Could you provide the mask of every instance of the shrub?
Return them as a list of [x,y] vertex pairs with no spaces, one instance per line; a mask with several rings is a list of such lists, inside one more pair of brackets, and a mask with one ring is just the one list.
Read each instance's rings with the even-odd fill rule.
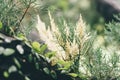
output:
[[[35,4],[35,1],[37,0],[11,0],[5,1],[7,0],[1,0],[0,3],[1,8],[0,9],[0,22],[2,22],[2,26],[3,26],[0,31],[1,32],[5,34],[10,36],[15,35],[20,32],[23,32],[24,28],[26,30],[28,30],[32,24],[29,23],[33,23],[34,19],[34,18],[33,16],[31,21],[31,19],[27,19],[30,21],[26,22],[25,21],[24,19],[28,16],[32,16],[30,12],[30,9],[34,8]],[[29,25],[24,25],[27,24]]]
[[[47,79],[52,80],[74,80],[74,77],[73,77],[67,73],[62,73],[58,68],[59,65],[54,65],[53,67],[47,59],[46,59],[47,57],[50,58],[48,56],[44,57],[46,56],[42,56],[42,54],[49,55],[49,53],[45,53],[44,51],[45,51],[43,47],[45,45],[39,46],[38,45],[37,47],[38,43],[36,44],[36,42],[32,43],[32,46],[28,45],[28,43],[17,39],[11,38],[10,40],[10,38],[6,36],[6,38],[2,35],[4,34],[0,34],[1,35],[0,40],[1,41],[0,44],[0,52],[1,50],[0,55],[0,79],[3,80],[14,80],[12,79],[17,80],[49,80]],[[35,50],[39,49],[37,48],[39,47],[39,48],[41,51],[40,50],[39,54],[35,52],[39,52]],[[42,50],[43,52],[43,53],[41,52]],[[33,50],[32,48],[33,45]]]
[[[102,46],[99,48],[92,48],[94,47],[93,44],[95,36],[92,32],[91,34],[87,31],[86,27],[87,27],[83,21],[81,16],[76,25],[77,26],[72,29],[70,28],[64,20],[63,24],[59,24],[62,25],[60,26],[56,25],[53,18],[51,16],[49,11],[49,14],[51,26],[47,28],[46,29],[45,23],[40,20],[39,15],[38,18],[38,24],[36,28],[38,29],[39,35],[42,40],[47,44],[49,49],[57,52],[55,58],[55,62],[54,63],[62,65],[64,67],[60,70],[65,70],[76,75],[80,77],[84,77],[86,79],[93,79],[101,80],[114,79],[119,78],[119,65],[118,67],[119,61],[119,54],[116,54],[118,53],[114,51],[113,50],[111,54],[108,49],[104,46]],[[119,34],[118,28],[116,29],[111,29],[110,27],[110,30],[113,30],[112,34],[115,34],[115,33]],[[115,40],[118,35],[115,36],[115,37],[112,35]],[[115,23],[115,25],[111,24],[114,26],[119,24]],[[60,30],[61,27],[64,29]],[[107,36],[110,38],[113,38],[111,37]]]

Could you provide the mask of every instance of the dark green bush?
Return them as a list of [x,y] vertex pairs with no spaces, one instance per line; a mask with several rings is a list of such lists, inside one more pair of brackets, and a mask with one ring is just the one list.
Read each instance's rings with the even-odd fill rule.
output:
[[71,76],[67,74],[69,73],[62,73],[61,70],[58,69],[59,66],[57,65],[51,66],[51,65],[43,56],[39,55],[33,51],[34,50],[23,41],[7,37],[5,38],[4,39],[1,33],[0,42],[0,80],[74,80],[76,79]]

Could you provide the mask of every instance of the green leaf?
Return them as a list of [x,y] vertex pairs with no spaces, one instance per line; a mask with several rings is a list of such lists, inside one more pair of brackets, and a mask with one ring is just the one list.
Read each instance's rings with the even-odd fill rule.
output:
[[1,30],[3,26],[1,20],[0,23],[0,28]]
[[8,56],[12,55],[15,51],[13,50],[15,49],[7,48],[6,48],[3,53],[3,55]]
[[51,73],[50,72],[48,68],[46,67],[44,68],[43,69],[46,74],[47,74]]
[[77,77],[79,75],[75,73],[70,73],[67,75],[69,75],[73,77]]
[[40,48],[40,46],[39,42],[34,41],[32,44],[32,47],[35,48]]
[[58,63],[63,64],[66,62],[63,60],[59,60]]
[[5,49],[2,47],[0,47],[0,56],[4,51]]
[[58,68],[58,70],[66,70],[66,68]]
[[9,73],[16,72],[17,70],[16,66],[13,65],[11,66],[10,67],[8,70]]
[[59,60],[58,63],[59,64],[63,67],[61,68],[58,69],[60,70],[65,70],[69,69],[71,65],[71,61],[67,61]]
[[56,52],[49,52],[45,54],[46,57],[51,58],[55,56]]
[[43,45],[42,45],[40,49],[40,52],[42,55],[47,48],[47,45],[45,44]]
[[18,68],[21,68],[21,66],[19,62],[15,57],[14,59],[13,59],[15,64],[16,64]]
[[33,59],[33,58],[34,57],[30,54],[28,57],[28,59],[31,63]]
[[57,76],[56,72],[52,70],[51,72],[51,76],[55,79],[57,78]]
[[69,69],[71,65],[71,62],[69,61],[67,61],[64,67],[64,68]]
[[35,63],[35,66],[38,71],[39,68],[39,63]]
[[31,44],[34,50],[38,52],[40,51],[40,46],[39,42],[33,41],[35,42],[31,42],[33,43]]
[[9,73],[6,71],[4,71],[3,74],[4,77],[7,78],[9,77]]
[[19,33],[19,35],[18,33],[16,38],[20,40],[27,40],[24,34],[23,33]]
[[30,80],[29,77],[25,76],[25,80]]

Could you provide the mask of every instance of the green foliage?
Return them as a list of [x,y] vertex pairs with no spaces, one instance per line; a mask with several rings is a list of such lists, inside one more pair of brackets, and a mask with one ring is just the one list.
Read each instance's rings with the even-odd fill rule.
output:
[[10,35],[15,35],[17,33],[23,31],[21,30],[23,25],[22,24],[23,19],[25,18],[26,14],[28,14],[28,9],[32,6],[30,5],[36,1],[34,0],[7,0],[9,1],[4,0],[0,0],[0,7],[1,5],[0,10],[0,28],[1,30],[0,31],[5,34]]
[[[119,43],[119,23],[110,23],[108,26],[108,30],[106,30],[105,39],[106,37],[110,45],[114,46],[113,49],[112,49],[107,46],[108,48],[112,50],[115,48],[117,48],[117,49],[113,50],[115,51],[110,52],[106,47],[106,46],[102,46],[99,48],[95,48],[95,51],[93,45],[95,37],[94,38],[94,34],[88,35],[85,26],[80,17],[80,21],[78,21],[77,28],[78,29],[72,29],[75,31],[70,30],[70,29],[65,21],[61,24],[57,24],[59,25],[63,27],[65,27],[59,31],[54,32],[54,37],[55,35],[57,39],[59,44],[64,50],[67,55],[67,59],[60,61],[62,60],[58,60],[58,64],[63,67],[60,67],[59,69],[64,71],[65,72],[72,72],[73,74],[73,75],[70,76],[75,76],[75,77],[79,76],[80,78],[83,77],[83,79],[93,79],[101,80],[114,79],[119,78],[119,58],[119,52],[116,52],[120,50],[117,47],[118,43]],[[75,54],[74,51],[76,50],[71,50],[75,48],[72,48],[71,49],[72,43],[77,44],[78,48],[76,49],[80,52],[77,53],[77,55],[73,55]],[[75,34],[77,31],[78,30],[79,30],[78,33],[79,35],[79,36]],[[51,28],[54,27],[54,28],[58,26],[55,25],[53,26],[51,26]],[[70,52],[72,52],[73,54],[71,55]],[[71,56],[74,56],[74,57],[71,58]],[[76,75],[78,76],[74,75],[74,74],[78,74]],[[53,24],[55,24],[54,21]],[[109,41],[110,39],[111,41],[111,42]],[[117,33],[118,35],[116,35]],[[75,47],[75,45],[73,46]],[[116,51],[114,50],[118,50]],[[115,28],[116,27],[118,28]],[[57,31],[57,28],[56,29]]]
[[46,67],[43,69],[46,74],[50,74],[50,72],[48,68]]
[[3,47],[0,47],[0,51],[2,51],[0,53],[4,55],[5,56],[9,56],[13,54],[14,54],[15,50],[14,52],[14,49],[8,48],[4,49]]
[[74,73],[72,73],[67,74],[73,77],[77,77],[79,75]]
[[[16,39],[8,42],[0,36],[0,75],[1,73],[0,79],[3,80],[39,80],[37,79],[46,80],[99,80],[106,80],[119,79],[120,67],[119,69],[120,56],[117,51],[119,51],[120,35],[120,23],[112,22],[108,24],[107,25],[107,30],[105,30],[105,38],[106,42],[104,47],[93,49],[94,35],[93,33],[89,34],[86,28],[87,27],[80,16],[80,18],[76,24],[77,25],[72,25],[67,23],[64,19],[59,23],[56,25],[54,21],[51,17],[51,15],[49,15],[50,18],[51,28],[48,27],[48,31],[45,25],[44,24],[43,33],[46,29],[46,33],[48,32],[50,36],[46,38],[48,41],[54,41],[47,44],[42,44],[38,42],[34,42],[28,43],[30,42],[26,39],[25,35],[27,35],[31,29],[31,27],[24,28],[24,23],[24,19],[28,13],[31,15],[33,20],[34,12],[33,10],[30,14],[28,10],[31,6],[36,0],[18,0],[18,2],[17,2],[13,0],[5,1],[7,0],[1,0],[0,3],[0,31],[8,35],[13,35],[20,32],[24,32],[17,35]],[[69,0],[59,0],[54,2],[53,0],[51,1],[47,1],[47,3],[51,3],[41,9],[42,10],[46,10],[48,13],[48,9],[53,11],[52,12],[57,15],[60,13],[59,10],[64,12],[65,19],[69,17],[77,16],[75,15],[69,15],[68,11],[74,5],[69,3],[68,4]],[[62,56],[62,61],[59,55],[56,57],[58,51],[61,55],[62,54],[62,50],[55,51],[49,50],[48,47],[50,43],[53,43],[52,46],[56,45],[65,52],[65,56]],[[34,22],[30,21],[30,24],[25,26],[31,26]],[[87,10],[88,9],[84,6],[80,5],[82,7]],[[42,28],[40,28],[42,21],[39,25],[40,31]],[[106,49],[110,49],[114,51],[109,51]],[[48,40],[48,38],[53,39],[52,40]],[[111,45],[115,47],[110,48]],[[61,16],[61,14],[57,17],[57,18]],[[90,12],[92,12],[91,10],[90,8]],[[74,19],[69,19],[73,20],[74,22]],[[46,35],[42,36],[46,37]],[[83,12],[81,13],[84,13],[84,9]],[[93,16],[92,14],[89,15]],[[93,24],[94,22],[91,21]],[[43,34],[38,34],[41,35]]]
[[1,20],[0,23],[0,28],[1,30],[3,26]]
[[99,80],[103,79],[101,80],[114,79],[119,79],[119,71],[120,73],[119,65],[120,67],[119,62],[120,64],[119,60],[120,62],[119,48],[118,50],[119,46],[119,32],[120,28],[119,26],[119,22],[113,22],[115,21],[111,22],[108,24],[106,24],[105,34],[104,39],[105,37],[105,46],[101,46],[101,47],[94,50],[95,49],[92,49],[92,53],[90,50],[89,55],[88,53],[85,57],[84,63],[82,64],[85,64],[87,69],[87,70],[91,76],[94,76],[90,78]]
[[5,78],[8,78],[9,77],[9,73],[6,71],[5,70],[3,74]]
[[15,52],[14,49],[8,48],[6,48],[3,53],[4,56],[9,56],[13,54]]
[[32,46],[34,50],[35,49],[38,53],[40,50],[40,43],[36,42],[32,42]]
[[[47,45],[46,44],[42,45],[39,44],[41,43],[36,42],[32,42],[32,47],[37,53],[44,54],[45,50],[47,49]],[[50,56],[49,55],[49,57],[50,57]]]
[[[33,42],[33,44],[34,48],[39,48],[38,47],[41,49],[42,48],[43,50],[42,49],[43,53],[42,54],[38,54],[37,51],[33,51],[36,49],[34,49],[31,47],[27,46],[25,42],[20,40],[15,39],[10,42],[5,42],[6,37],[5,39],[1,37],[0,40],[1,38],[0,46],[1,46],[0,48],[2,51],[0,55],[0,75],[1,73],[0,79],[3,80],[40,80],[38,79],[43,80],[73,80],[74,77],[73,77],[69,75],[66,74],[68,73],[61,73],[62,71],[58,69],[57,64],[53,66],[50,63],[48,59],[45,58],[49,58],[49,56],[47,57],[43,56],[43,54],[46,54],[48,53],[45,53],[44,48],[43,49],[37,42]],[[17,49],[18,44],[19,45],[21,45],[22,49],[23,47],[24,52],[22,55],[19,50],[20,49]],[[5,55],[4,54],[4,53],[8,55],[7,56]],[[54,53],[49,53],[52,54]],[[7,45],[4,45],[5,44]],[[36,46],[37,44],[37,47]]]
[[101,50],[98,49],[98,50],[94,52],[95,53],[90,55],[92,56],[87,56],[85,62],[85,64],[87,68],[90,72],[92,76],[96,77],[98,80],[103,79],[101,80],[105,80],[109,77],[111,78],[109,79],[116,78],[117,78],[120,70],[119,71],[119,66],[117,65],[119,62],[119,57],[118,59],[119,55],[115,53],[114,54],[110,56],[106,54],[107,55],[103,55],[103,51],[102,53]]
[[56,52],[48,52],[45,54],[45,58],[46,57],[50,59],[55,56]]
[[66,70],[66,72],[69,71],[72,63],[72,61],[68,61],[58,60],[58,61],[57,65],[58,63],[61,67],[57,69],[62,70]]
[[[112,42],[117,42],[118,45],[120,43],[119,40],[120,42],[119,36],[120,38],[120,30],[119,32],[120,28],[120,23],[118,22],[113,22],[115,21],[111,22],[108,24],[106,24],[107,28],[105,31],[105,32],[108,37],[107,38],[109,39],[106,39],[106,42],[110,43],[110,42],[114,41]],[[108,42],[108,40],[109,40],[109,41]]]

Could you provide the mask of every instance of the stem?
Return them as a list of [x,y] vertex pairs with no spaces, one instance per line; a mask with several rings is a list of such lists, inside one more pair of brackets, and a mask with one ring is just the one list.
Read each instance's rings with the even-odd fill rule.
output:
[[21,19],[20,20],[19,24],[18,25],[19,28],[22,21],[27,13],[29,8],[30,8],[31,2],[30,2],[23,15]]

